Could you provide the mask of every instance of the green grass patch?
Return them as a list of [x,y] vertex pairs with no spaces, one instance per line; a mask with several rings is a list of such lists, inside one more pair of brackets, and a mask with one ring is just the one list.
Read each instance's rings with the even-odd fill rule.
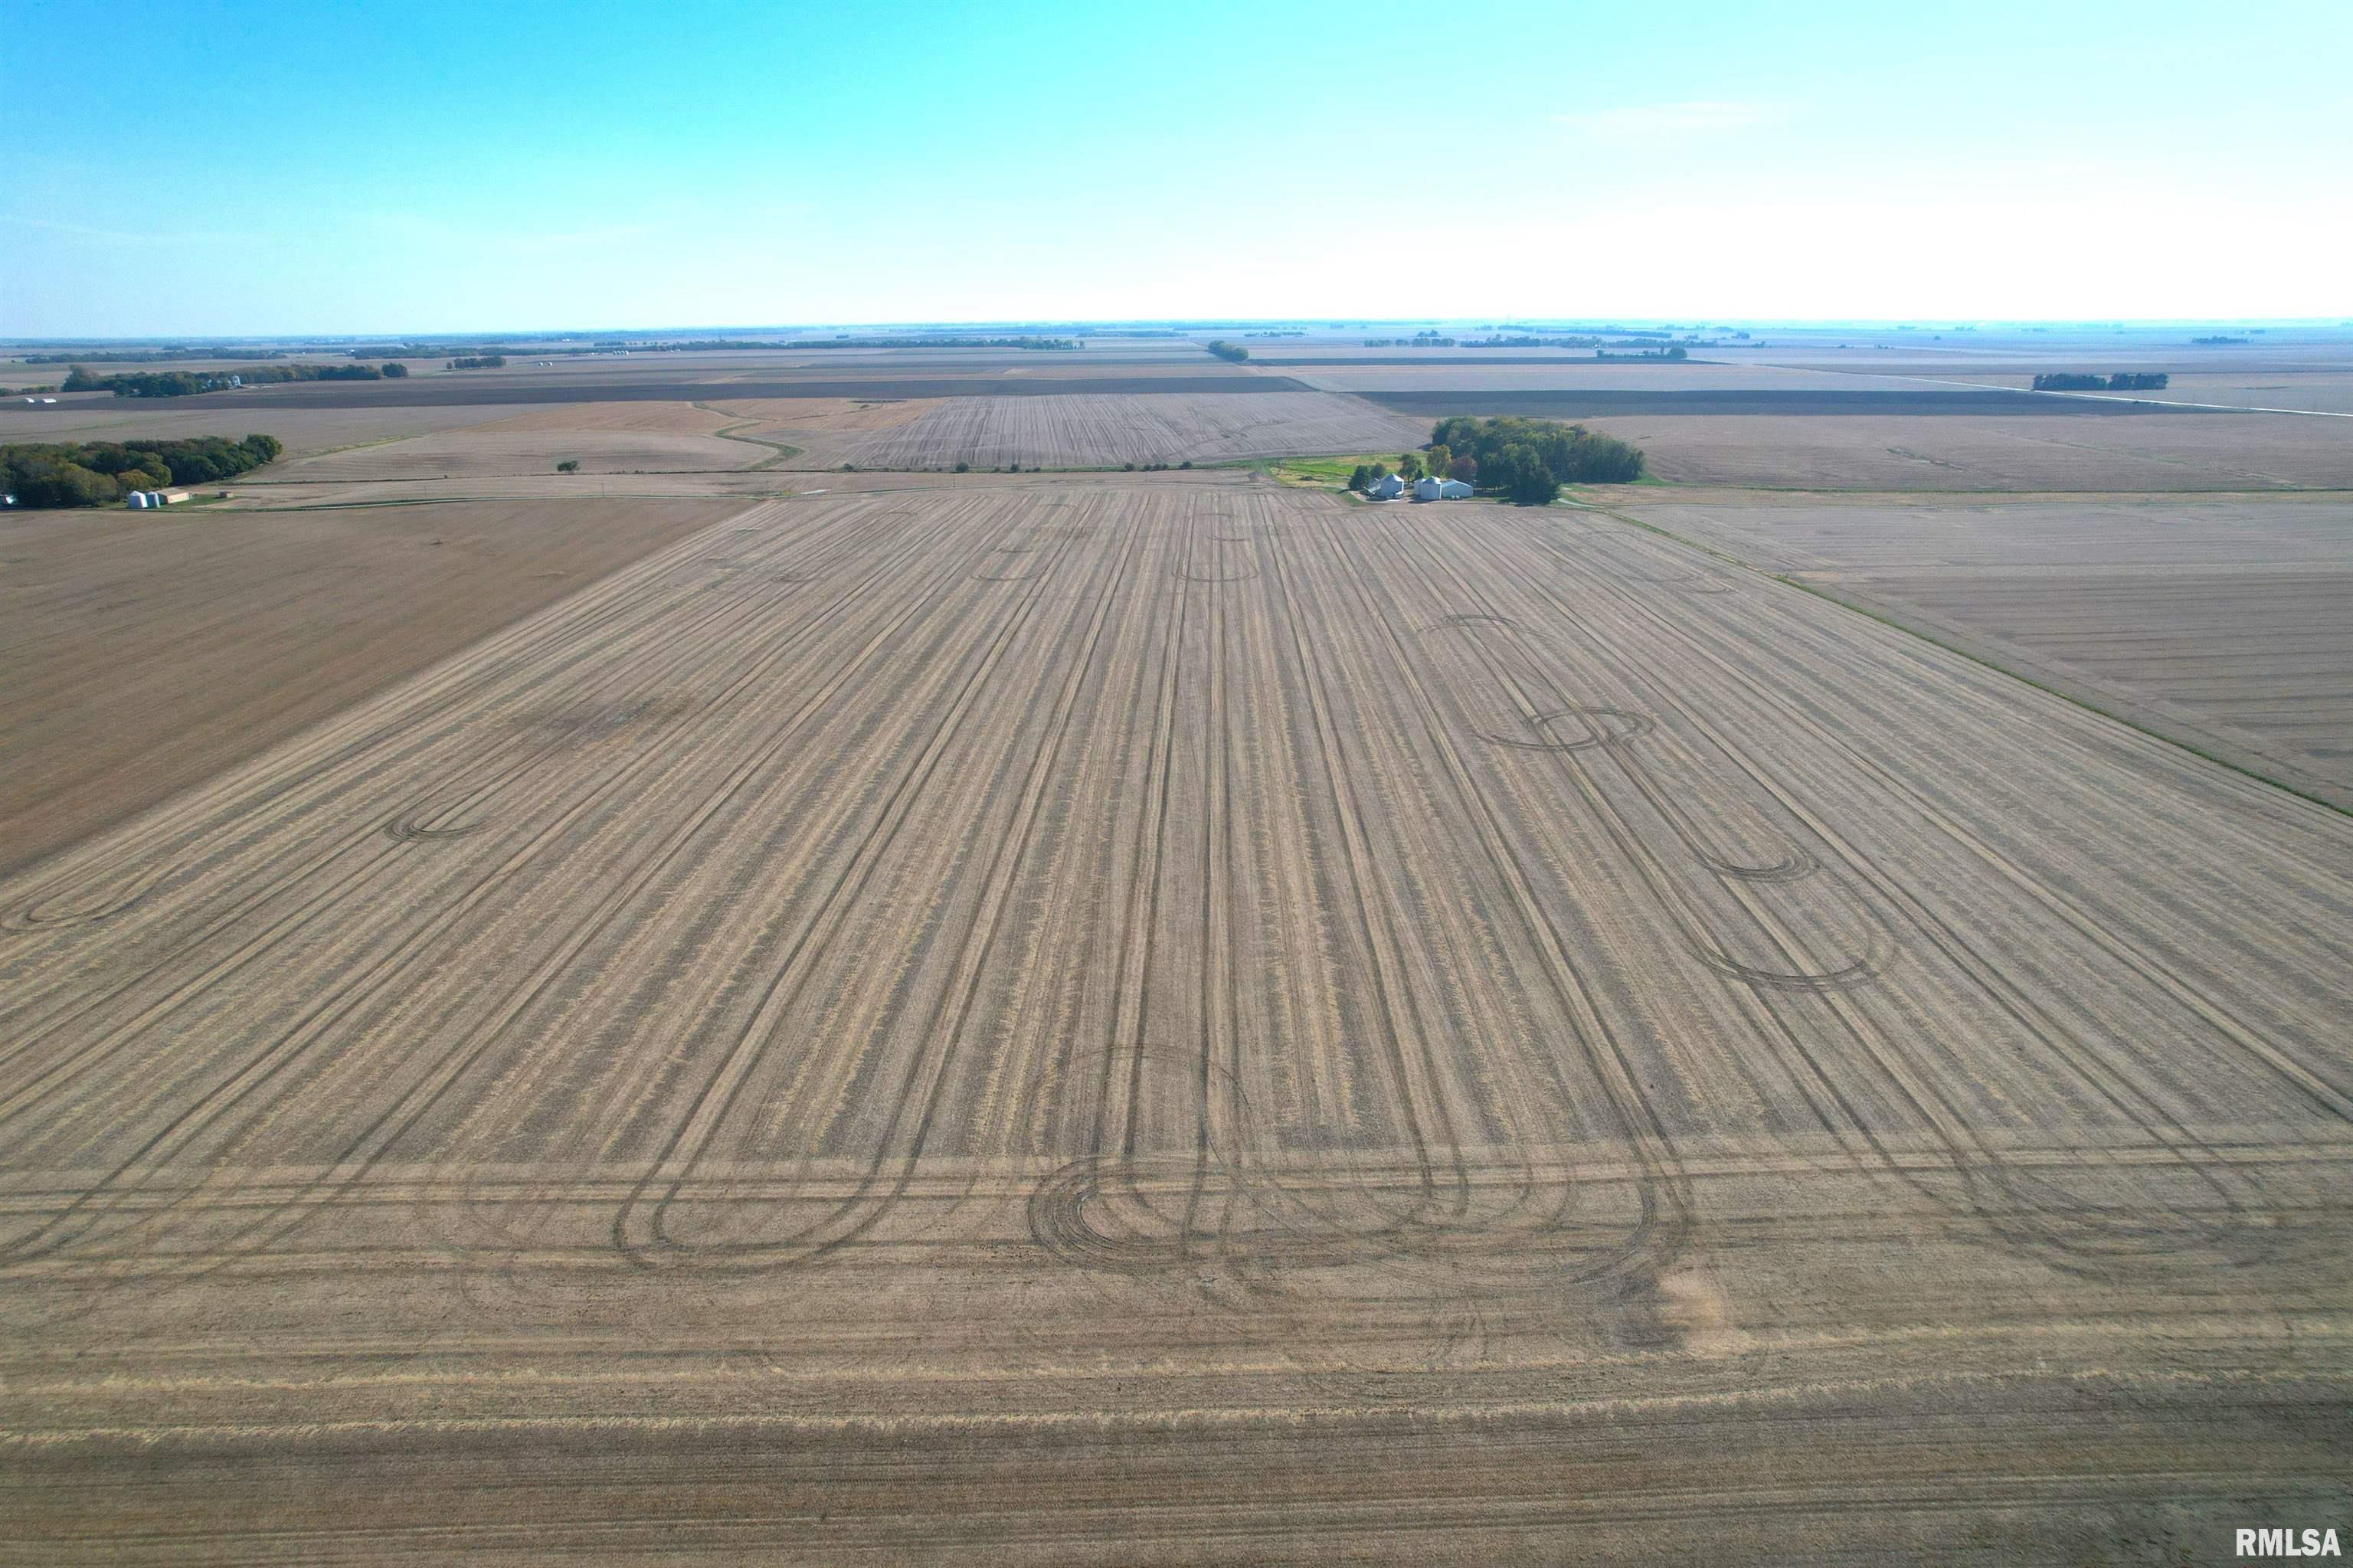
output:
[[1357,455],[1256,460],[1246,465],[1261,470],[1282,483],[1313,487],[1344,488],[1356,467],[1380,463],[1395,471],[1399,453]]

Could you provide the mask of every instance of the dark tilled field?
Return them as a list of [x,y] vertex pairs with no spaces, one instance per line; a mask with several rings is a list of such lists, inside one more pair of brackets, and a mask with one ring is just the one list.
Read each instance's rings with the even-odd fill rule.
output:
[[260,413],[290,408],[434,407],[500,404],[790,398],[815,399],[905,399],[1034,395],[1103,395],[1182,391],[1193,393],[1265,393],[1313,391],[1306,384],[1287,376],[1243,374],[1229,376],[1041,376],[884,377],[821,380],[791,378],[689,381],[650,377],[617,380],[539,377],[471,381],[413,378],[406,381],[300,383],[259,390],[206,394],[178,400],[193,408],[235,403]]
[[1388,408],[1430,418],[1463,414],[1578,418],[1645,414],[1801,416],[1886,415],[1985,415],[2112,416],[2216,411],[2158,408],[2153,404],[2057,397],[2011,389],[1861,391],[1768,388],[1731,390],[1633,389],[1492,390],[1365,390],[1356,395]]

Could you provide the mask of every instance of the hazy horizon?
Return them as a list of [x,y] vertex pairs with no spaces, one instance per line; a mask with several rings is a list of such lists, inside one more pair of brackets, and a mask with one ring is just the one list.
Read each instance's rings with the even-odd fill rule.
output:
[[23,346],[159,343],[281,343],[499,341],[561,340],[617,334],[653,338],[705,334],[753,336],[800,332],[857,333],[982,332],[1049,329],[1172,330],[1282,326],[1354,330],[1407,326],[1486,327],[1510,332],[1608,331],[1612,327],[1701,331],[1732,328],[1811,332],[1837,329],[1947,332],[2066,329],[2130,333],[2210,327],[2306,330],[2353,329],[2353,318],[2327,314],[2299,317],[2206,315],[2140,318],[1954,318],[1923,314],[1881,317],[1769,318],[1688,312],[1661,316],[1598,313],[1482,318],[1427,315],[1151,316],[1104,318],[1018,317],[838,321],[422,326],[387,328],[377,332],[152,333],[120,334],[9,334],[0,340]]
[[2353,312],[2339,259],[2353,243],[2353,126],[2337,108],[2353,11],[2333,5],[1978,7],[1961,16],[1819,7],[1801,18],[1702,4],[1663,29],[1648,8],[1496,5],[1438,20],[1410,6],[1146,7],[1108,17],[1070,4],[985,14],[913,3],[808,11],[750,5],[315,8],[235,0],[200,11],[143,0],[20,0],[10,17],[22,58],[75,59],[98,37],[132,40],[173,69],[152,83],[37,106],[0,174],[0,334],[12,338],[382,335],[476,331],[486,322],[975,323],[1029,321],[1658,319],[1765,322],[2338,321]]

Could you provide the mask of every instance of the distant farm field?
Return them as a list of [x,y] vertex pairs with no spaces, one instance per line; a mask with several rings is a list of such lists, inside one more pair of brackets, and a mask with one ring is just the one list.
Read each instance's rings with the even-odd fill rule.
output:
[[786,499],[554,512],[222,513],[206,527],[351,523],[299,562],[292,531],[210,556],[172,535],[9,535],[41,561],[52,609],[10,625],[52,728],[32,755],[143,762],[98,715],[114,656],[263,705],[321,660],[310,605],[402,605],[430,626],[482,599],[493,541],[563,530],[554,571],[660,526],[662,546],[0,885],[0,1372],[7,1391],[0,1509],[37,1560],[746,1556],[1018,1561],[1816,1559],[1868,1529],[1874,1552],[2084,1560],[2125,1521],[2153,1541],[2338,1504],[2352,1373],[2353,822],[1822,599],[1607,514],[1479,503],[1369,508],[1235,473],[1056,481],[913,476]]
[[1214,461],[1261,456],[1355,450],[1376,445],[1401,450],[1429,440],[1429,422],[1384,410],[1358,399],[1318,392],[1294,391],[1240,397],[1229,394],[1178,392],[1089,397],[962,397],[930,404],[912,417],[858,430],[807,431],[784,413],[775,429],[807,450],[793,466],[924,469],[949,468],[958,461],[992,469],[1012,463],[1051,468],[1104,467],[1132,462]]
[[2144,492],[2353,489],[2353,423],[2309,417],[2223,414],[2203,417],[2173,414],[2140,418],[1939,415],[1749,416],[1720,418],[1671,413],[1595,418],[1588,424],[1644,448],[1653,474],[1677,483],[1777,489],[1955,492]]

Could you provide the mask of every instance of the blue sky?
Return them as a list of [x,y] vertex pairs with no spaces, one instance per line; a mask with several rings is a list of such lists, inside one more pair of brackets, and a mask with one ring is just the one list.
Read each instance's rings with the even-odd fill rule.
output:
[[2345,111],[2353,4],[1744,5],[1011,4],[315,4],[0,0],[12,64],[8,146],[0,155],[0,332],[16,335],[428,332],[517,328],[1240,315],[2049,318],[2353,315],[2353,115]]

